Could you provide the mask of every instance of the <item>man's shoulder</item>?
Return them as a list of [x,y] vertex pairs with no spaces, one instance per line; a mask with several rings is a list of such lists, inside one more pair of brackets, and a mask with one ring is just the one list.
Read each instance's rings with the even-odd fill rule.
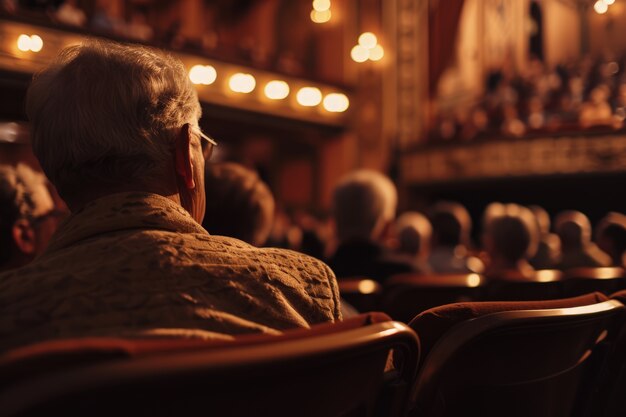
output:
[[233,254],[241,255],[250,259],[280,265],[286,264],[294,266],[300,269],[327,269],[328,267],[325,263],[318,259],[302,253],[287,249],[270,247],[256,247],[237,239],[224,236],[210,235],[196,237],[211,246],[223,248],[230,251]]

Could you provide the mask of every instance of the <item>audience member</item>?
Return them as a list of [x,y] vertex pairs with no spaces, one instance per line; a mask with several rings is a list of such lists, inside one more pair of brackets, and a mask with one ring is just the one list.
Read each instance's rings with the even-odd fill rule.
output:
[[468,249],[472,224],[471,219],[466,209],[460,204],[453,202],[439,202],[431,208],[429,217],[432,227],[432,244],[431,253],[428,259],[429,264],[434,273],[459,273],[482,272],[484,266],[478,258],[469,255]]
[[602,267],[611,265],[611,258],[594,244],[591,240],[592,231],[590,223],[587,217],[582,213],[578,211],[565,211],[558,214],[555,220],[555,230],[561,241],[561,258],[557,265],[557,268],[563,270],[580,267]]
[[346,277],[364,276],[382,282],[391,275],[406,272],[414,272],[412,264],[394,258],[394,254],[382,243],[395,216],[397,197],[396,188],[389,178],[378,172],[369,170],[359,170],[346,175],[336,186],[333,197],[333,208],[338,244],[337,250],[328,262],[339,278]]
[[220,163],[216,164],[207,164],[205,171],[206,211],[202,225],[211,234],[233,237],[244,241],[254,246],[261,246],[266,242],[272,227],[275,205],[273,196],[267,185],[260,179],[256,172],[236,163]]
[[539,235],[535,219],[531,211],[524,207],[513,204],[499,205],[490,207],[491,212],[486,217],[487,221],[483,226],[483,244],[489,258],[484,273],[487,278],[493,280],[507,280],[518,281],[531,280],[534,275],[534,270],[527,260],[536,252],[539,239]]
[[82,9],[78,7],[77,0],[65,0],[58,8],[55,13],[54,16],[57,21],[64,24],[72,26],[81,27],[85,26],[86,22],[86,16]]
[[623,263],[623,256],[626,252],[626,216],[620,213],[611,212],[601,220],[596,229],[596,241],[599,248],[608,254],[611,258],[613,266],[626,266]]
[[43,168],[73,213],[59,228],[45,252],[28,266],[0,275],[0,313],[4,319],[0,331],[0,350],[40,340],[77,336],[136,335],[227,337],[231,335],[256,332],[276,333],[285,329],[341,319],[338,288],[332,271],[319,260],[281,249],[260,249],[233,238],[213,236],[200,226],[205,210],[204,166],[214,143],[197,127],[201,111],[196,93],[181,62],[148,48],[96,41],[63,49],[59,57],[34,78],[27,95],[27,113],[33,125],[33,149]]
[[397,218],[395,225],[398,243],[398,247],[397,251],[401,256],[405,256],[413,263],[416,270],[425,273],[432,272],[427,260],[429,255],[432,235],[432,228],[430,223],[425,216],[417,212],[406,212]]
[[550,218],[548,213],[541,207],[537,205],[533,205],[529,207],[534,216],[537,229],[539,232],[539,240],[536,253],[529,259],[529,263],[536,269],[549,269],[554,268],[560,257],[560,241],[557,235],[550,233]]
[[62,207],[57,207],[48,187],[47,179],[40,173],[34,171],[26,165],[20,164],[18,166],[0,165],[0,270],[8,270],[26,265],[43,252],[56,229],[61,218],[65,217],[67,211]]

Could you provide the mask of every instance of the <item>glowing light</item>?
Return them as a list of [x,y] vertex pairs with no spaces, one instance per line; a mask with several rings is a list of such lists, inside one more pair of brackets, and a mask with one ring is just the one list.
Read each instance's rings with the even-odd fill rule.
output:
[[254,77],[250,74],[240,73],[236,73],[230,77],[229,82],[229,86],[232,91],[240,93],[249,93],[255,89],[256,85],[256,81]]
[[615,2],[615,0],[601,0],[608,6],[613,5]]
[[42,50],[43,46],[43,41],[41,37],[37,35],[31,35],[30,38],[30,50],[33,52],[38,52]]
[[470,287],[476,287],[480,285],[480,280],[481,282],[480,276],[476,274],[470,274],[467,278],[467,285]]
[[274,80],[267,83],[264,89],[264,92],[267,97],[274,100],[278,100],[283,99],[287,97],[290,91],[289,85],[286,82],[278,80]]
[[29,36],[24,34],[21,34],[18,38],[17,43],[18,49],[22,51],[26,52],[30,50],[31,40]]
[[312,9],[310,16],[311,20],[315,23],[325,23],[329,21],[330,21],[332,14],[330,10],[321,11],[313,10]]
[[298,103],[303,106],[307,107],[311,107],[316,106],[322,101],[322,96],[321,92],[318,88],[312,87],[302,87],[298,92],[296,98]]
[[331,93],[326,96],[323,101],[323,105],[326,110],[330,112],[344,112],[348,109],[349,105],[349,100],[347,96],[343,94],[339,93]]
[[359,292],[363,294],[370,294],[375,292],[377,288],[377,284],[374,280],[364,279],[366,280],[361,280],[358,285]]
[[331,4],[330,0],[314,0],[313,3],[313,8],[315,11],[322,12],[329,10],[331,6]]
[[351,53],[351,57],[355,62],[360,63],[365,62],[369,57],[369,50],[361,45],[357,45],[352,48]]
[[198,84],[209,85],[215,82],[217,75],[216,69],[210,65],[202,66],[204,65],[196,65],[191,68],[189,73],[189,77],[193,84]]
[[364,32],[359,36],[358,43],[365,48],[370,49],[374,48],[377,44],[378,41],[376,35],[370,32]]
[[369,52],[369,59],[373,61],[377,61],[381,60],[384,56],[384,50],[382,46],[381,45],[377,45],[370,49]]
[[602,0],[598,0],[594,5],[594,9],[596,13],[601,14],[602,14],[606,13],[608,9],[608,5],[603,1]]

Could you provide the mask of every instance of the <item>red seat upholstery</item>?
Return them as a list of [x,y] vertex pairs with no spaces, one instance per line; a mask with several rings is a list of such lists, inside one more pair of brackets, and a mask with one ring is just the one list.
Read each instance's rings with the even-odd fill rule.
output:
[[570,416],[577,401],[576,392],[582,386],[590,367],[586,366],[600,342],[604,340],[616,317],[624,308],[619,302],[607,300],[602,294],[595,293],[575,298],[532,302],[483,302],[454,304],[434,308],[419,315],[410,324],[420,338],[423,353],[413,398],[416,404],[415,415],[439,416],[466,415],[496,416]]
[[[81,415],[100,416],[122,415],[145,416],[171,416],[213,414],[222,416],[283,415],[369,415],[378,409],[383,416],[402,412],[410,383],[414,378],[419,350],[416,336],[407,326],[390,321],[383,313],[362,314],[343,322],[290,331],[278,336],[259,335],[245,336],[232,341],[87,339],[47,342],[6,353],[0,360],[0,373],[5,381],[4,389],[0,393],[0,409],[5,416],[60,415],[67,416]],[[16,375],[19,371],[32,370],[34,364],[49,366],[35,374],[8,382],[6,375]],[[384,373],[389,353],[393,348],[396,371]],[[78,364],[72,362],[74,353],[78,359]]]

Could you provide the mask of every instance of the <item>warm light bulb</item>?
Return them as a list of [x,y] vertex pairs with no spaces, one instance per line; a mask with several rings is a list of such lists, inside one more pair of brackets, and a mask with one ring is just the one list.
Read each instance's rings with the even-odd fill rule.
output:
[[363,46],[365,48],[370,49],[374,48],[377,44],[377,36],[370,32],[365,32],[360,35],[358,41],[359,45]]
[[250,74],[240,73],[236,73],[230,77],[229,82],[229,86],[232,91],[240,93],[249,93],[255,89],[256,85],[256,81],[254,77]]
[[43,41],[41,37],[37,35],[31,35],[30,38],[30,50],[33,52],[40,52],[43,47]]
[[209,85],[215,82],[217,77],[217,73],[214,67],[210,65],[202,66],[204,65],[196,65],[191,68],[189,73],[189,77],[193,84],[198,84]]
[[332,15],[330,9],[328,10],[322,11],[312,10],[310,15],[311,19],[314,23],[325,23],[329,21],[330,21]]
[[382,46],[378,44],[373,48],[369,51],[369,59],[373,61],[378,61],[384,57],[384,50]]
[[331,93],[326,96],[323,101],[323,105],[326,110],[330,112],[344,112],[348,109],[349,105],[349,101],[346,95],[339,93]]
[[322,96],[321,92],[318,88],[312,87],[302,87],[298,92],[296,97],[299,104],[306,107],[310,107],[317,106],[322,100]]
[[322,12],[329,10],[331,6],[331,4],[330,0],[314,0],[313,3],[313,8],[315,11]]
[[28,35],[24,34],[22,34],[18,37],[17,41],[17,45],[18,49],[24,52],[30,51],[31,47],[31,39]]
[[361,45],[357,45],[352,48],[351,53],[351,57],[355,62],[360,63],[365,62],[369,57],[369,50]]
[[615,2],[615,0],[603,0],[604,3],[608,6],[613,5]]
[[606,13],[608,9],[608,5],[603,1],[602,0],[598,0],[594,5],[594,9],[596,13],[601,14],[602,14]]
[[290,91],[289,86],[286,82],[278,80],[274,80],[267,83],[264,89],[264,92],[267,97],[274,100],[278,100],[283,99],[287,97]]

